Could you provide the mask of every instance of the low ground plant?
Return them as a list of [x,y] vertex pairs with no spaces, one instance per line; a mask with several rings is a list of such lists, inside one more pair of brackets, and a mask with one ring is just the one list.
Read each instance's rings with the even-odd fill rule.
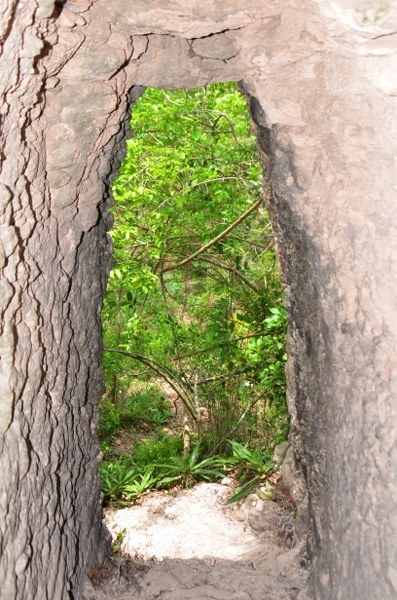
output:
[[105,397],[102,401],[100,407],[100,415],[98,433],[99,441],[106,441],[115,436],[118,430],[123,429],[138,429],[144,425],[154,428],[165,424],[173,415],[169,403],[164,396],[155,385],[148,384],[142,389],[129,393],[125,399],[114,402],[109,397]]
[[173,484],[180,483],[185,487],[189,487],[198,481],[213,481],[218,479],[222,479],[225,475],[225,468],[229,463],[227,458],[222,456],[208,456],[203,458],[201,454],[201,444],[198,442],[190,453],[183,453],[179,456],[172,456],[168,461],[156,464],[156,468],[159,470],[160,476],[158,484],[159,487],[165,487]]
[[[102,479],[102,489],[105,503],[121,503],[133,501],[152,489],[166,489],[179,484],[188,487],[199,481],[214,481],[225,477],[225,467],[230,467],[231,463],[227,457],[219,456],[213,456],[201,457],[201,446],[198,442],[190,454],[182,450],[182,438],[177,446],[175,442],[175,436],[169,436],[171,440],[169,447],[163,439],[160,446],[155,443],[145,445],[152,451],[160,447],[163,451],[162,456],[156,455],[156,462],[147,462],[151,452],[138,452],[130,457],[125,457],[105,462],[100,467]],[[167,455],[173,446],[179,448],[179,453],[175,455]],[[163,452],[166,447],[168,452]]]
[[144,473],[137,473],[135,478],[133,482],[128,484],[124,487],[123,494],[126,500],[130,501],[138,499],[142,495],[156,487],[159,481],[159,477],[154,474],[154,467],[147,467]]
[[173,456],[180,456],[183,450],[183,441],[181,435],[175,434],[167,434],[161,431],[160,430],[159,437],[143,439],[139,444],[134,447],[133,452],[133,460],[138,469],[141,468],[145,468],[149,465],[156,463],[162,463],[167,461]]
[[243,498],[255,490],[260,485],[266,482],[268,477],[275,465],[273,458],[269,453],[265,453],[258,447],[251,450],[237,441],[229,440],[232,451],[231,463],[236,467],[235,475],[239,484],[233,495],[229,500],[229,504],[235,502]]
[[105,504],[112,502],[117,502],[121,500],[125,494],[126,488],[128,486],[134,484],[138,474],[129,457],[123,457],[111,461],[105,462],[100,465],[100,470],[102,486],[102,491]]

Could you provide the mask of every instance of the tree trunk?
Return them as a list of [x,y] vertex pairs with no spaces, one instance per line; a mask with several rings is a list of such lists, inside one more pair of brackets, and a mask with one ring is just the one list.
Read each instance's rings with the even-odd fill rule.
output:
[[[1,397],[0,414],[0,598],[7,600],[80,598],[83,573],[91,564],[101,560],[110,548],[102,526],[98,466],[100,454],[96,438],[97,404],[102,392],[100,308],[104,291],[108,253],[104,222],[95,203],[90,215],[78,206],[78,194],[71,193],[66,203],[58,205],[48,185],[48,162],[44,145],[46,121],[40,116],[45,104],[43,89],[44,72],[36,73],[40,54],[45,52],[34,19],[35,3],[14,2],[7,6],[6,19],[2,20],[4,41],[0,78],[2,124],[0,198],[1,233],[0,254],[1,280],[0,303],[1,325],[0,382]],[[67,144],[63,135],[58,141],[59,145]]]

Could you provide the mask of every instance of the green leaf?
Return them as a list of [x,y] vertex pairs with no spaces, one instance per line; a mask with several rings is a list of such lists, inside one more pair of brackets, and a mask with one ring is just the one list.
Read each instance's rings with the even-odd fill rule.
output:
[[236,502],[250,494],[258,485],[260,482],[260,476],[255,476],[249,481],[243,485],[236,488],[236,492],[233,495],[227,502],[228,504]]
[[[234,84],[228,83],[198,89],[177,91],[148,89],[134,106],[131,122],[133,135],[127,144],[127,156],[112,187],[116,206],[113,210],[115,226],[111,234],[114,241],[116,266],[111,273],[103,312],[104,348],[121,349],[145,356],[165,366],[193,395],[194,379],[208,382],[197,385],[198,402],[208,416],[199,424],[205,443],[185,463],[168,461],[174,471],[162,475],[183,481],[208,469],[222,471],[221,465],[200,464],[218,444],[217,452],[226,452],[231,431],[244,446],[251,437],[268,449],[288,430],[284,369],[286,318],[275,255],[269,247],[270,223],[264,210],[254,213],[226,236],[179,269],[164,271],[191,256],[222,232],[260,197],[262,182],[262,169],[256,151],[245,100]],[[104,352],[104,370],[108,396],[117,400],[115,407],[128,403],[129,391],[135,384],[158,376],[123,357]],[[255,459],[261,467],[261,459],[251,449],[240,466],[246,476]],[[108,429],[116,429],[117,415],[113,414]],[[257,403],[245,411],[256,398]]]

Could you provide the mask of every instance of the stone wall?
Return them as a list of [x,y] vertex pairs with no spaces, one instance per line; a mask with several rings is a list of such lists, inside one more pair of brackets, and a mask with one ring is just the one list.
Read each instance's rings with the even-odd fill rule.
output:
[[73,0],[40,2],[40,7],[16,0],[7,0],[2,10],[0,87],[2,127],[0,189],[1,269],[0,458],[2,471],[0,513],[0,573],[2,598],[80,598],[84,570],[103,555],[97,468],[99,457],[95,436],[96,408],[102,389],[100,358],[100,308],[110,259],[107,229],[108,185],[122,158],[130,108],[145,86],[181,88],[228,80],[242,81],[257,132],[260,155],[270,177],[273,191],[267,198],[275,230],[286,289],[290,324],[288,376],[294,450],[307,482],[312,533],[310,544],[314,568],[307,595],[319,599],[395,598],[397,591],[397,525],[396,286],[397,238],[395,227],[397,176],[397,6],[373,1],[199,0]]

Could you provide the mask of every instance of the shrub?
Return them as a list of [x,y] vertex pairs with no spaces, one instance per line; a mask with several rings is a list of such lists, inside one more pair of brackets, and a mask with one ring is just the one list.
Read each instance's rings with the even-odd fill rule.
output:
[[143,423],[154,426],[162,425],[168,421],[173,415],[168,402],[162,393],[153,386],[148,386],[146,389],[140,390],[130,395],[126,401],[121,404],[120,413],[120,425],[125,428],[136,427]]
[[137,467],[144,467],[153,463],[162,462],[168,459],[172,456],[177,456],[183,451],[183,442],[181,436],[175,435],[163,435],[158,439],[147,439],[142,441],[141,444],[134,449],[133,458],[134,462]]
[[98,436],[101,441],[107,440],[113,437],[120,428],[130,429],[138,427],[144,423],[151,426],[158,426],[167,422],[173,415],[168,402],[156,387],[148,385],[146,388],[133,393],[124,401],[113,403],[109,398],[105,397],[100,404],[100,416],[99,421]]

